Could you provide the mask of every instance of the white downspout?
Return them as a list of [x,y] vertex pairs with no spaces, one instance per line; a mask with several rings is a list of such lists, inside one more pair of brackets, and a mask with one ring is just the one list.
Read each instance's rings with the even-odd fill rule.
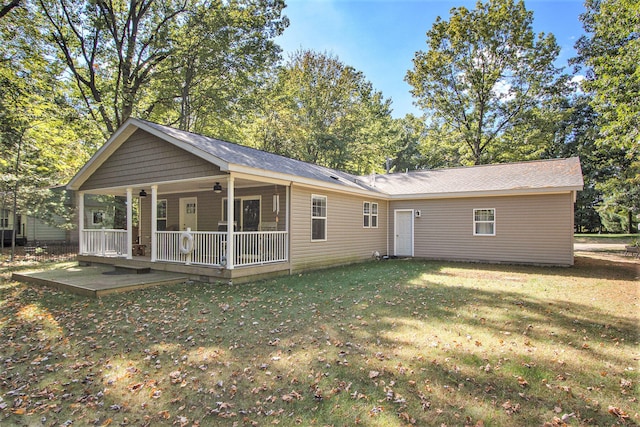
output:
[[126,253],[126,259],[132,259],[133,229],[133,220],[132,216],[133,212],[132,206],[133,202],[133,192],[132,188],[126,188],[126,204],[127,208],[126,213],[127,222]]
[[386,254],[389,258],[390,256],[390,247],[389,243],[390,237],[390,220],[391,220],[389,212],[389,207],[390,203],[388,199],[386,202],[386,220],[387,218],[386,225]]

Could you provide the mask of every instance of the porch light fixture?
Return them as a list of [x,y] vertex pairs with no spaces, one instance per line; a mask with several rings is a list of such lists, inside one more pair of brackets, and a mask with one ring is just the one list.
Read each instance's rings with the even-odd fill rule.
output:
[[214,193],[221,193],[222,191],[222,187],[220,183],[218,182],[216,182],[213,188]]
[[143,188],[139,193],[139,197],[143,198],[148,196],[147,195],[147,194],[145,190]]

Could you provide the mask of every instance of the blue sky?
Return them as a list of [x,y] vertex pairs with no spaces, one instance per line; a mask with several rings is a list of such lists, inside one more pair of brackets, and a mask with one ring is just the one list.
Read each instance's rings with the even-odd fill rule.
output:
[[[475,8],[476,1],[456,0],[288,0],[284,14],[290,18],[290,25],[276,41],[283,48],[285,60],[296,50],[305,49],[328,53],[338,57],[340,61],[361,71],[377,91],[381,91],[385,99],[392,99],[393,116],[399,118],[408,113],[420,114],[419,110],[412,105],[413,99],[409,92],[410,86],[403,81],[407,71],[411,68],[415,52],[425,49],[426,32],[431,28],[437,16],[449,21],[449,12],[452,7],[464,6],[470,9]],[[533,28],[535,32],[553,33],[561,50],[557,66],[564,66],[566,72],[571,73],[572,69],[566,61],[575,54],[573,47],[576,41],[584,32],[578,16],[584,12],[583,0],[525,0],[525,7],[534,13]]]

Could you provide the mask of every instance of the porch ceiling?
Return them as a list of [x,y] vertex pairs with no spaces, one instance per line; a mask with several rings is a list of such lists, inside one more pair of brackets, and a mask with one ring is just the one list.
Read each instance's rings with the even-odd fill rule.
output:
[[[213,187],[217,181],[223,186],[223,193],[226,193],[227,187],[227,176],[208,177],[195,180],[187,180],[164,182],[139,183],[126,186],[95,189],[84,191],[88,194],[126,196],[126,188],[133,188],[134,198],[143,188],[150,197],[152,185],[158,185],[158,194],[186,193],[195,192],[199,192],[209,190],[213,191]],[[242,178],[234,178],[234,189],[262,187],[274,185],[273,184]]]

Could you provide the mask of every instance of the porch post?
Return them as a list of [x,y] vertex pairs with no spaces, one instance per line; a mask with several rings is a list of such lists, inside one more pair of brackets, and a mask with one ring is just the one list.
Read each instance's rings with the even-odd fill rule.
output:
[[235,260],[234,235],[234,195],[234,177],[230,174],[227,181],[227,252],[226,269],[234,269]]
[[126,210],[127,225],[126,250],[126,259],[132,259],[132,248],[133,238],[132,229],[133,225],[132,216],[133,211],[132,207],[133,199],[133,192],[132,188],[126,188]]
[[151,262],[155,262],[156,260],[157,231],[157,195],[158,185],[152,185],[151,188],[151,249]]
[[[285,229],[287,231],[286,242],[286,247],[285,249],[286,253],[287,261],[291,261],[290,257],[290,253],[289,251],[291,238],[290,223],[290,196],[291,182],[285,188],[286,199],[285,203],[286,203]],[[291,269],[290,272],[291,274]]]
[[85,212],[85,199],[84,201],[85,196],[84,192],[79,191],[77,194],[78,218],[79,246],[79,254],[85,254],[84,235],[84,230],[85,224],[84,226]]

